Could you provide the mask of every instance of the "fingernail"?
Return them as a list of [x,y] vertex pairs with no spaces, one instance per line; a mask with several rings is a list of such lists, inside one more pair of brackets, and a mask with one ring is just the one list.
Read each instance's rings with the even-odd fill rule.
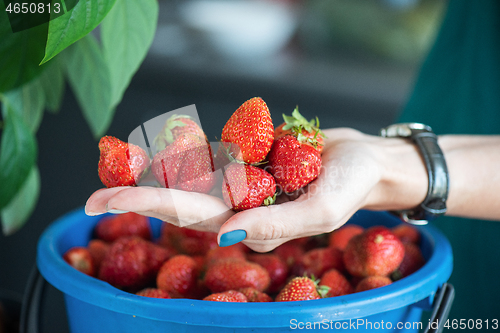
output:
[[245,230],[235,230],[222,234],[220,237],[219,246],[222,247],[226,247],[240,242],[246,238],[247,234]]
[[85,214],[89,216],[95,216],[103,214],[103,213],[94,212],[90,211],[86,211]]
[[128,213],[128,211],[119,210],[113,209],[107,211],[110,213],[115,214],[121,214]]
[[87,207],[85,207],[85,214],[89,216],[95,216],[103,214],[104,213],[101,213],[90,211],[87,210]]
[[128,211],[113,209],[108,209],[108,207],[106,204],[106,209],[108,213],[117,214],[121,214],[128,213]]

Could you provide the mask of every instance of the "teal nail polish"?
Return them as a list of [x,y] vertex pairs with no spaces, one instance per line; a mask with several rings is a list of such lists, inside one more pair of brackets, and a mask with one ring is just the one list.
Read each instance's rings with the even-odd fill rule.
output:
[[247,235],[245,230],[235,230],[222,234],[220,237],[219,245],[222,247],[226,247],[240,242],[245,239]]

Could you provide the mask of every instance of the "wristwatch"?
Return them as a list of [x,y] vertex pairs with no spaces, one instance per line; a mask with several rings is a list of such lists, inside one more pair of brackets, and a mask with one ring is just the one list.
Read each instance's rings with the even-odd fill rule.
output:
[[411,224],[420,225],[427,224],[429,220],[446,213],[446,201],[448,197],[449,187],[449,176],[444,155],[438,144],[436,134],[434,134],[430,126],[418,123],[401,123],[394,124],[380,130],[381,137],[398,137],[411,139],[417,146],[423,158],[428,174],[428,190],[425,200],[417,207],[412,209],[390,212],[397,215],[404,221]]

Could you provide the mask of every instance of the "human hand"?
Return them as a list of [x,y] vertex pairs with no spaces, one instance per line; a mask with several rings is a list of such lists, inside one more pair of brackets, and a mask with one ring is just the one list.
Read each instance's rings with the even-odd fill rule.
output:
[[162,188],[144,187],[122,187],[97,190],[88,200],[86,207],[87,214],[94,215],[107,212],[128,211],[160,219],[178,226],[185,226],[197,230],[218,232],[220,246],[226,246],[241,241],[254,250],[260,252],[267,252],[292,239],[333,231],[341,226],[358,210],[363,208],[379,210],[408,208],[418,205],[425,197],[427,186],[427,175],[422,160],[414,145],[402,139],[388,139],[367,135],[352,129],[340,128],[324,131],[327,137],[322,157],[322,168],[319,177],[306,187],[292,194],[280,194],[276,204],[235,213],[228,208],[220,198],[210,195]]

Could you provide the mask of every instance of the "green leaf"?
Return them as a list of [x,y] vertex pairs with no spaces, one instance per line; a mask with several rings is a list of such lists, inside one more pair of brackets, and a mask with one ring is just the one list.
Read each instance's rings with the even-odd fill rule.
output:
[[18,88],[5,93],[3,96],[3,101],[7,108],[9,108],[19,116],[30,129],[32,133],[36,133],[41,122],[45,104],[45,97],[42,85],[38,79],[35,79],[26,84],[25,84]]
[[4,125],[0,147],[0,210],[2,210],[12,199],[22,186],[35,162],[37,153],[37,148],[35,138],[29,128],[23,121],[19,115],[4,104],[3,107]]
[[56,57],[47,64],[48,68],[43,72],[39,78],[42,87],[44,92],[45,98],[45,105],[47,110],[52,113],[57,113],[61,106],[62,101],[64,94],[64,74],[62,64],[61,65],[62,58]]
[[44,70],[44,66],[38,66],[44,55],[45,46],[47,38],[48,24],[43,24],[30,29],[14,33],[12,32],[8,17],[5,8],[4,1],[0,1],[0,92],[3,92],[14,89],[31,80]]
[[133,76],[143,61],[152,42],[155,34],[157,23],[159,8],[157,0],[122,0],[117,2],[103,21],[101,27],[101,36],[104,56],[109,68],[111,81],[112,90],[111,107],[116,106],[120,101]]
[[[45,51],[45,55],[42,61],[44,63],[51,59],[70,45],[79,40],[95,29],[108,13],[114,5],[116,0],[79,0],[75,7],[65,14],[54,19],[49,22],[48,35]],[[119,2],[126,2],[129,0],[122,0]]]
[[2,230],[5,235],[9,235],[13,233],[23,226],[27,220],[28,220],[36,206],[40,192],[40,176],[39,171],[36,165],[34,165],[31,170],[27,178],[22,186],[15,196],[6,207],[1,210]]
[[100,138],[110,125],[114,112],[114,108],[110,107],[111,103],[111,87],[108,68],[95,38],[89,34],[69,48],[65,57],[69,82],[82,110],[85,117],[95,137]]

